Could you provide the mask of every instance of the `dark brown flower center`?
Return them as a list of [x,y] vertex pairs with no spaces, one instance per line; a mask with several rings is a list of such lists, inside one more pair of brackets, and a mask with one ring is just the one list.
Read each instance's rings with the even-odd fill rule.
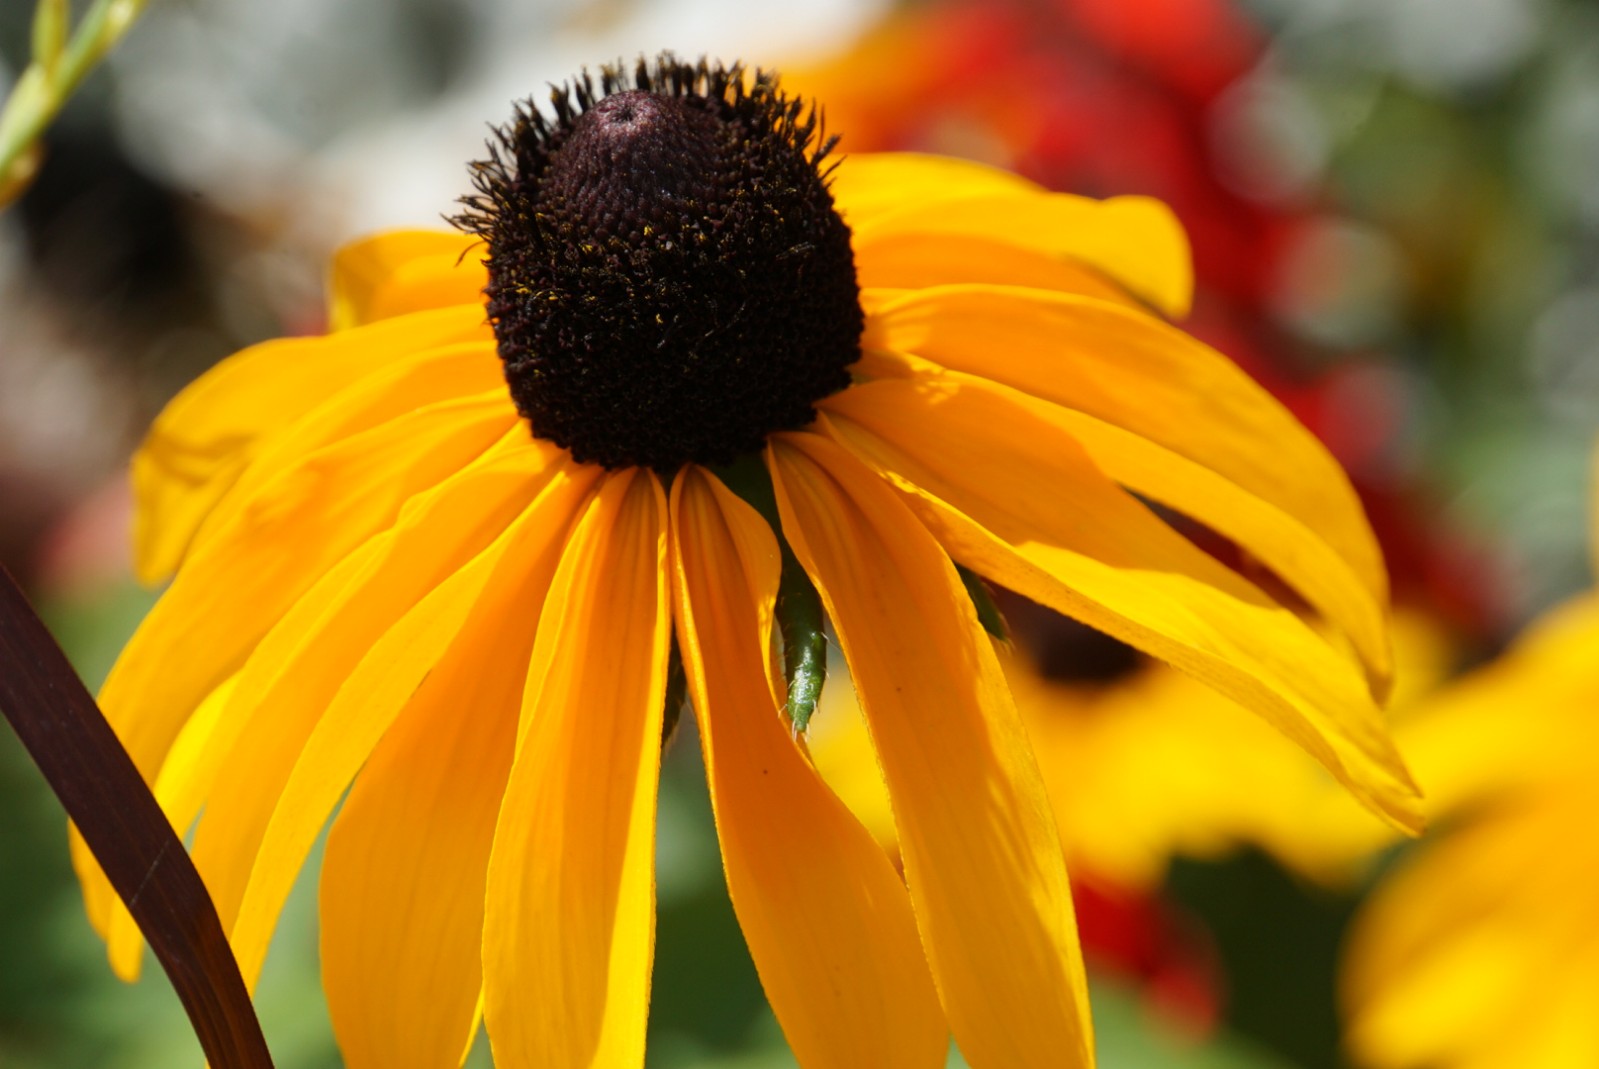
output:
[[757,449],[773,431],[801,427],[814,419],[814,402],[847,386],[863,325],[849,232],[834,208],[820,165],[832,142],[820,137],[815,114],[779,92],[775,78],[664,56],[649,65],[641,61],[630,78],[607,67],[597,95],[589,76],[553,94],[554,119],[525,103],[475,170],[477,193],[458,223],[487,240],[488,304],[512,397],[536,435],[557,442],[579,459],[613,468],[638,465],[668,473],[686,462],[720,464]]

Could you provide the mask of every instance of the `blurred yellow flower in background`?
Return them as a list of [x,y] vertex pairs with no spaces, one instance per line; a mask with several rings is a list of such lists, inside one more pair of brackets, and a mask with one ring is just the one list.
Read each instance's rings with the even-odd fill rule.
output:
[[[168,406],[135,461],[139,568],[146,580],[174,579],[107,679],[100,701],[177,828],[194,827],[193,854],[252,983],[297,870],[342,796],[321,879],[323,981],[347,1065],[454,1065],[484,1019],[499,1066],[642,1065],[654,932],[654,816],[661,741],[679,658],[699,727],[730,893],[769,1001],[804,1066],[940,1066],[950,1033],[976,1069],[1091,1064],[1091,1025],[1060,840],[1028,740],[958,564],[1173,663],[1262,716],[1396,826],[1418,827],[1418,800],[1374,699],[1390,685],[1385,574],[1371,533],[1342,472],[1310,434],[1226,359],[1151,315],[1184,313],[1191,283],[1183,233],[1157,201],[1056,195],[999,170],[929,156],[857,156],[825,173],[816,126],[766,78],[666,59],[556,94],[554,120],[524,107],[479,172],[468,236],[402,232],[348,247],[335,259],[328,336],[267,342],[228,359]],[[794,733],[805,725],[773,653],[780,585],[812,582],[848,662],[890,798],[902,873],[817,775]],[[1328,633],[1179,534],[1139,498],[1188,514],[1247,550],[1324,618]],[[76,853],[90,914],[122,975],[138,969],[139,934],[81,846]]]
[[1572,1068],[1599,1064],[1599,914],[1594,901],[1599,879],[1599,842],[1592,830],[1599,799],[1599,596],[1589,592],[1544,615],[1507,653],[1424,703],[1403,735],[1438,829],[1380,883],[1352,929],[1341,983],[1351,1052],[1360,1064],[1387,1069]]
[[[1160,888],[1172,857],[1217,858],[1248,844],[1260,847],[1303,876],[1334,887],[1350,885],[1375,850],[1395,840],[1395,830],[1363,807],[1281,733],[1222,693],[1163,665],[1143,662],[1118,678],[1103,682],[1051,680],[1028,650],[1001,644],[996,648],[1049,792],[1070,867],[1125,889],[1151,894]],[[810,752],[824,777],[890,851],[896,844],[889,798],[874,764],[865,725],[849,688],[836,685],[825,696],[810,733]],[[1439,625],[1414,612],[1402,611],[1395,618],[1396,688],[1391,712],[1401,750],[1409,757],[1406,731],[1414,703],[1442,679],[1452,651]]]

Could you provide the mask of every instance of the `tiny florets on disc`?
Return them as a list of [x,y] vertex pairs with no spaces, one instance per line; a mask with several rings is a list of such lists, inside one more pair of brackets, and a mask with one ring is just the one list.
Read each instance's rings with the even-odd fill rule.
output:
[[701,62],[691,66],[665,54],[653,63],[639,62],[630,79],[618,68],[604,68],[598,94],[589,75],[552,92],[553,119],[527,101],[490,144],[490,159],[474,165],[475,194],[457,224],[485,239],[488,249],[487,307],[513,400],[536,434],[605,467],[645,466],[668,473],[686,462],[719,464],[760,448],[767,434],[810,423],[816,401],[847,386],[864,324],[848,229],[833,206],[821,164],[834,142],[821,135],[816,112],[779,92],[775,76]]

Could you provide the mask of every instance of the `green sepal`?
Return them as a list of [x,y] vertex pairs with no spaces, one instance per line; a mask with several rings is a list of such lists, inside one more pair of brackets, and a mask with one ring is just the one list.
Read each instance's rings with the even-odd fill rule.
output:
[[716,474],[732,491],[764,517],[778,543],[781,555],[781,577],[774,611],[783,648],[783,661],[787,695],[784,711],[795,734],[804,733],[819,702],[825,684],[827,665],[827,640],[824,628],[824,611],[819,594],[783,535],[772,481],[760,454],[751,454],[714,470]]
[[670,648],[661,737],[661,746],[663,753],[675,737],[687,695],[686,674],[677,640],[674,634]]
[[992,594],[984,580],[974,572],[964,566],[956,564],[957,571],[976,611],[980,623],[988,634],[1001,641],[1009,641],[1008,629],[1004,618],[993,599]]
[[804,733],[820,700],[827,673],[827,641],[823,625],[824,613],[819,593],[785,543],[782,573],[775,609],[779,631],[783,642],[784,668],[787,690],[786,712],[794,733]]

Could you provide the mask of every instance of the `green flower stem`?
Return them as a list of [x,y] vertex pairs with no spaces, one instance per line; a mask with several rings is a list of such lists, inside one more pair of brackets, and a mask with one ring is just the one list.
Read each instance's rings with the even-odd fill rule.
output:
[[97,0],[68,37],[69,0],[38,0],[32,30],[32,59],[15,84],[0,113],[0,209],[21,195],[37,172],[42,156],[40,137],[74,91],[140,15],[149,0]]

